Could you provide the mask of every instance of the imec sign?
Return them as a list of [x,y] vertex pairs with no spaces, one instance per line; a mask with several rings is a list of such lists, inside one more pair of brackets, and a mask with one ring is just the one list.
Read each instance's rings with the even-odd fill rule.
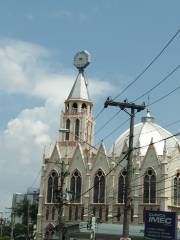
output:
[[145,211],[145,231],[144,236],[148,238],[148,239],[159,240],[176,240],[177,238],[177,219],[176,212],[172,212],[156,211]]

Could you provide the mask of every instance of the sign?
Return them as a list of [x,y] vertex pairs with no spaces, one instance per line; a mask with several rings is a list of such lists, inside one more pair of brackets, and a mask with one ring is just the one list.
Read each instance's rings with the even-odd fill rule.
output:
[[144,236],[148,238],[148,239],[159,240],[177,240],[177,217],[176,212],[155,211],[145,211],[145,229]]

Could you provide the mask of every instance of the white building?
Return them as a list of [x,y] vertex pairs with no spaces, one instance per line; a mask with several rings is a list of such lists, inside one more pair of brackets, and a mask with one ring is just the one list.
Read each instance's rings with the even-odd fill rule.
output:
[[[91,213],[105,223],[123,223],[124,189],[127,161],[124,157],[128,147],[128,138],[129,130],[122,134],[115,142],[108,156],[103,142],[100,146],[98,150],[92,149],[93,141],[94,121],[92,109],[93,107],[93,102],[89,96],[87,83],[84,74],[84,67],[79,67],[79,72],[77,77],[68,97],[65,101],[65,105],[60,117],[60,128],[66,128],[71,132],[61,133],[58,141],[54,146],[53,151],[46,155],[43,160],[38,212],[37,237],[39,239],[52,237],[53,229],[58,223],[58,219],[56,199],[56,194],[61,178],[60,173],[63,162],[70,174],[65,179],[64,190],[67,189],[73,191],[73,199],[64,206],[64,219],[66,223],[78,223],[87,220]],[[134,132],[133,171],[132,174],[132,204],[130,218],[131,224],[142,224],[144,220],[144,210],[150,210],[177,211],[180,215],[180,147],[178,139],[174,137],[167,131],[155,123],[154,119],[148,111],[147,116],[143,117],[141,123],[135,125]]]

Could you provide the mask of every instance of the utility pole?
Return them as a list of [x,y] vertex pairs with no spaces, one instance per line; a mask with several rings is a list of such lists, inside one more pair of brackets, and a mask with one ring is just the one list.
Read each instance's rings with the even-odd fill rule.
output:
[[[113,101],[109,96],[104,104],[105,109],[106,108],[109,106],[113,106],[118,107],[122,110],[126,112],[130,117],[130,123],[129,142],[129,146],[127,160],[127,169],[125,185],[125,191],[124,202],[125,200],[124,209],[123,228],[123,237],[119,240],[129,240],[132,238],[129,238],[129,215],[132,203],[131,189],[132,171],[132,167],[133,147],[133,143],[134,125],[135,111],[136,109],[138,113],[139,112],[145,109],[145,104],[141,105],[137,105],[133,103],[129,103],[125,100],[124,102],[117,102]],[[126,110],[127,108],[131,110],[130,113]]]
[[60,181],[60,185],[58,191],[57,197],[58,205],[58,224],[59,230],[58,228],[59,232],[59,240],[63,240],[64,236],[64,221],[63,217],[64,203],[64,193],[63,189],[65,177],[69,174],[67,173],[69,172],[65,171],[64,166],[65,164],[63,160],[61,164]]
[[[65,225],[63,217],[64,206],[66,203],[67,199],[67,194],[69,194],[69,198],[71,201],[71,192],[66,190],[66,192],[64,192],[64,188],[65,178],[69,175],[69,171],[68,171],[65,169],[65,165],[67,165],[63,159],[61,163],[60,162],[61,167],[60,176],[60,186],[58,188],[57,195],[56,199],[58,204],[57,203],[58,209],[58,226],[59,236],[59,240],[64,240],[64,225]],[[60,133],[64,133],[69,132],[69,129],[65,129],[61,128],[59,131]],[[66,158],[67,156],[67,152],[66,153]],[[67,148],[67,146],[65,147]],[[65,150],[67,151],[67,149]]]

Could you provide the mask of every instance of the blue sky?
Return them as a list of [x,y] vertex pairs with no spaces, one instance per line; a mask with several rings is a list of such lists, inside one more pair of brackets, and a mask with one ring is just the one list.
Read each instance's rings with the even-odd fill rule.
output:
[[[0,181],[1,197],[0,206],[2,210],[11,204],[12,192],[25,192],[26,188],[32,185],[40,169],[43,149],[56,141],[58,136],[59,116],[64,100],[67,96],[75,79],[77,72],[72,63],[73,56],[79,49],[86,49],[91,53],[92,63],[87,67],[86,74],[89,84],[91,96],[95,102],[94,109],[94,114],[98,113],[108,96],[114,97],[136,77],[162,48],[180,27],[180,17],[179,13],[180,5],[179,1],[150,0],[123,1],[117,0],[81,1],[55,0],[51,1],[37,0],[26,1],[22,0],[7,0],[1,2],[0,13],[0,110],[1,122],[0,126],[1,160]],[[142,77],[123,94],[118,100],[122,100],[126,98],[131,101],[153,86],[177,66],[180,62],[180,33],[163,54]],[[179,96],[180,92],[177,91],[172,95],[150,108],[152,114],[155,118],[157,123],[163,126],[180,119]],[[178,71],[158,88],[149,94],[150,102],[152,102],[180,85],[179,77],[180,73]],[[102,139],[127,118],[126,113],[121,113],[104,129],[96,136],[95,143]],[[97,120],[96,129],[100,127],[117,109],[107,108]],[[106,140],[105,143],[108,149],[115,139],[128,127],[128,123]],[[168,127],[169,132],[175,133],[179,131],[180,123]],[[139,122],[144,113],[139,113],[135,122]],[[147,102],[147,96],[136,103]],[[8,176],[6,183],[2,180]]]

